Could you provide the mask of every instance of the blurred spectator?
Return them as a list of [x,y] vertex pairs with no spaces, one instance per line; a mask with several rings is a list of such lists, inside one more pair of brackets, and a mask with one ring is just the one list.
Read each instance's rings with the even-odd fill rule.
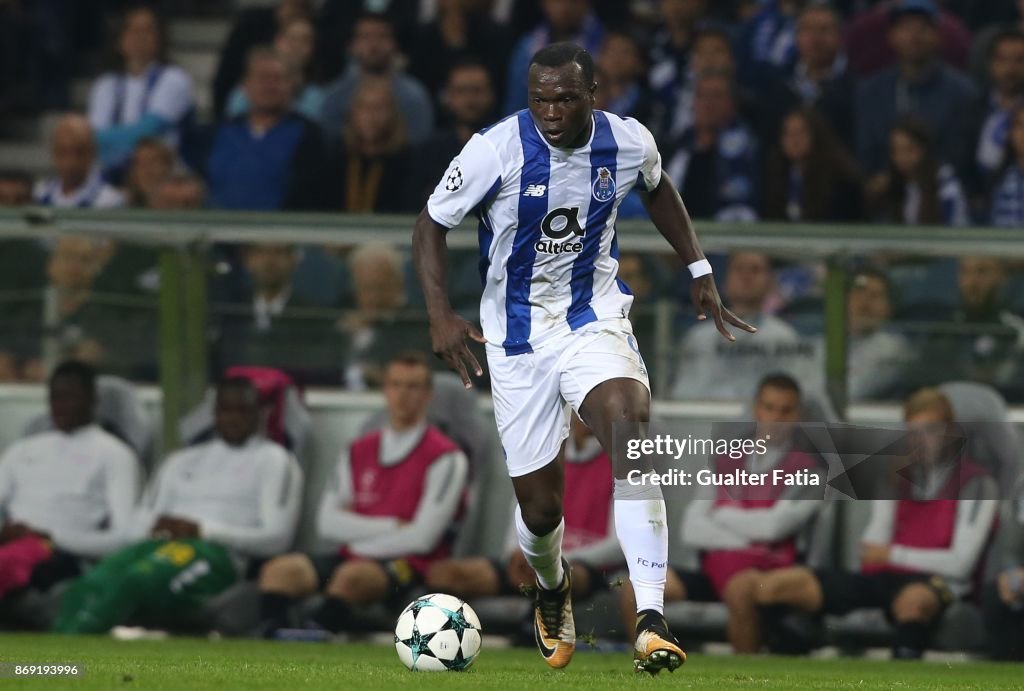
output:
[[128,205],[137,208],[151,208],[156,192],[160,185],[170,174],[175,167],[176,157],[174,150],[157,138],[144,138],[138,142],[133,152],[126,179],[126,191]]
[[243,262],[251,283],[248,304],[232,309],[222,317],[219,370],[238,365],[261,365],[283,370],[301,384],[339,384],[340,376],[338,361],[338,339],[330,319],[318,312],[295,291],[293,281],[302,255],[295,246],[287,244],[262,243],[247,246],[243,253]]
[[251,106],[247,114],[220,125],[216,132],[206,171],[211,205],[218,208],[264,210],[322,208],[326,201],[325,157],[323,137],[315,123],[289,111],[296,78],[293,67],[270,49],[255,48],[249,58],[244,85]]
[[352,607],[377,602],[404,603],[435,562],[450,556],[454,535],[453,525],[462,507],[469,469],[468,459],[453,441],[425,420],[432,393],[432,373],[425,356],[415,353],[392,358],[387,364],[383,390],[388,413],[388,424],[355,440],[339,459],[334,482],[322,493],[317,518],[317,535],[336,546],[337,553],[319,559],[296,553],[278,557],[263,565],[260,575],[262,630],[268,636],[289,625],[289,610],[296,601],[322,590],[327,597],[305,628],[336,632],[353,628]]
[[595,95],[595,108],[611,112],[624,117],[631,117],[645,123],[654,120],[654,102],[645,81],[647,71],[640,45],[630,34],[611,30],[605,35],[599,54],[595,56],[597,89]]
[[225,115],[230,93],[243,78],[248,54],[256,46],[272,43],[283,27],[297,19],[313,20],[313,0],[279,0],[273,6],[247,7],[240,11],[222,50],[213,84],[214,115],[219,119]]
[[342,130],[342,143],[334,164],[335,169],[329,177],[335,188],[330,200],[331,206],[349,212],[387,212],[398,213],[412,210],[408,187],[411,174],[407,125],[394,91],[385,79],[368,78],[361,81],[353,96],[352,106],[347,115]]
[[881,271],[869,268],[857,271],[852,279],[847,300],[848,352],[848,398],[852,401],[879,400],[892,395],[906,382],[906,373],[916,355],[905,337],[888,329],[892,313],[892,289],[888,276]]
[[93,86],[89,96],[88,117],[97,134],[100,155],[105,171],[116,175],[126,165],[137,142],[144,137],[159,136],[177,151],[181,135],[194,109],[192,78],[184,70],[167,62],[166,28],[151,8],[140,7],[126,11],[117,34],[116,70],[103,74]]
[[411,179],[409,209],[421,209],[451,161],[475,133],[493,121],[496,98],[496,93],[487,70],[481,63],[470,60],[455,63],[449,72],[441,100],[449,126],[436,132],[412,155],[417,165],[407,172]]
[[945,315],[945,322],[968,329],[963,335],[943,339],[932,338],[929,347],[940,349],[931,361],[944,362],[947,378],[952,371],[964,378],[999,386],[1006,386],[1019,380],[1021,347],[1020,343],[1024,342],[1024,319],[1009,310],[1005,294],[1007,271],[1005,263],[994,257],[961,257],[958,262],[959,305],[952,315]]
[[437,16],[429,23],[417,29],[410,45],[409,71],[422,82],[432,97],[437,98],[454,68],[466,60],[479,61],[487,71],[496,93],[502,93],[507,58],[511,49],[511,37],[507,28],[498,24],[490,18],[491,0],[440,0],[437,4]]
[[669,146],[664,156],[665,169],[686,201],[691,215],[696,218],[751,221],[756,219],[757,192],[755,178],[757,155],[757,143],[752,132],[738,117],[734,86],[730,74],[722,71],[706,71],[696,76],[693,105],[693,121],[689,129]]
[[123,206],[125,198],[118,190],[104,182],[96,158],[96,144],[93,131],[85,117],[78,115],[66,115],[57,120],[50,137],[52,164],[57,176],[38,182],[32,194],[36,203],[61,208],[113,208]]
[[1002,553],[999,573],[995,583],[986,585],[985,608],[989,647],[992,657],[997,660],[1024,661],[1024,580],[1024,479],[1021,480],[1014,495],[1005,505],[1006,510],[1000,524]]
[[935,137],[935,151],[940,159],[953,165],[956,170],[965,170],[970,158],[970,110],[977,96],[977,90],[966,76],[940,62],[938,54],[940,35],[937,25],[938,13],[931,0],[901,0],[890,13],[889,39],[898,58],[898,64],[861,83],[856,100],[857,155],[868,174],[874,174],[883,167],[887,140],[893,125],[903,115],[916,115],[926,122]]
[[[710,469],[721,477],[745,472],[771,478],[775,470],[793,476],[807,472],[808,484],[787,486],[781,482],[768,482],[762,486],[703,486],[688,506],[682,526],[682,542],[688,546],[700,550],[700,572],[687,572],[670,568],[667,575],[666,600],[723,601],[729,609],[727,635],[735,653],[752,654],[760,651],[762,638],[755,596],[760,579],[767,573],[791,566],[802,559],[797,547],[801,534],[811,527],[823,504],[825,471],[814,458],[794,448],[795,425],[800,421],[801,391],[796,381],[787,375],[769,375],[760,380],[754,397],[753,416],[756,426],[751,438],[764,441],[766,452],[746,454],[738,459],[726,454],[709,459]],[[628,584],[622,591],[622,611],[625,615],[633,604],[633,590]],[[816,483],[810,484],[810,474],[816,475]]]
[[397,353],[412,348],[429,352],[429,335],[425,325],[404,319],[400,313],[406,302],[404,274],[401,257],[395,249],[387,245],[372,244],[359,247],[348,256],[357,308],[345,316],[339,324],[345,342],[343,378],[347,387],[352,390],[379,388],[382,382],[384,365]]
[[831,221],[855,221],[863,218],[863,190],[858,169],[855,162],[831,130],[820,112],[808,105],[789,112],[783,121],[778,144],[769,155],[767,167],[764,177],[761,215],[765,220],[822,222]]
[[740,81],[747,84],[755,83],[763,73],[771,69],[788,71],[796,59],[796,17],[809,0],[758,0],[751,16],[745,19],[740,29],[739,41]]
[[890,135],[890,158],[889,169],[868,181],[866,189],[868,208],[873,219],[881,222],[910,225],[939,225],[964,226],[969,223],[967,203],[963,189],[953,167],[936,159],[927,125],[923,120],[909,119],[895,124]]
[[[686,128],[686,123],[681,123],[679,127],[673,128],[669,126],[672,115],[680,111],[689,112],[689,102],[692,98],[692,93],[685,99],[684,92],[693,92],[689,82],[694,70],[690,64],[691,51],[696,43],[700,21],[707,11],[709,0],[660,0],[658,29],[654,36],[650,52],[651,69],[649,73],[649,82],[664,112],[663,117],[670,121],[662,123],[652,122],[645,123],[658,137],[681,134]],[[720,68],[724,65],[704,65],[703,69],[715,67]],[[731,56],[731,47],[726,50]]]
[[891,21],[890,12],[923,12],[935,17],[939,37],[938,48],[944,61],[955,68],[962,69],[966,66],[971,38],[970,33],[959,18],[947,10],[937,8],[933,0],[872,0],[874,7],[859,12],[850,21],[846,34],[846,45],[854,73],[861,77],[870,75],[890,66],[897,60],[891,41],[887,39],[887,30]]
[[339,78],[327,86],[320,122],[327,133],[336,133],[341,124],[348,121],[359,87],[368,78],[377,78],[389,84],[408,130],[408,141],[414,145],[425,141],[434,128],[434,115],[431,99],[423,85],[417,80],[400,69],[398,62],[399,52],[392,23],[384,15],[366,14],[356,22],[350,45],[351,60],[349,66]]
[[540,0],[545,20],[529,33],[519,39],[508,58],[508,75],[502,113],[507,115],[527,107],[527,80],[530,62],[534,54],[541,48],[552,43],[564,41],[572,41],[585,48],[594,56],[598,55],[605,29],[593,12],[591,0]]
[[751,396],[753,386],[768,373],[790,369],[794,375],[814,361],[814,347],[801,343],[793,328],[780,319],[764,312],[764,305],[775,285],[774,271],[767,255],[750,252],[735,252],[730,255],[723,287],[725,302],[737,316],[758,328],[757,335],[735,332],[736,342],[732,343],[722,340],[713,323],[705,322],[690,327],[683,339],[677,360],[680,364],[673,386],[672,397],[677,399],[702,400],[742,400]]
[[[717,72],[728,75],[733,82],[734,95],[741,110],[745,110],[745,95],[735,81],[737,67],[729,36],[725,31],[711,28],[703,28],[693,36],[686,69],[671,86],[661,88],[657,94],[663,113],[661,123],[655,123],[657,133],[661,140],[671,141],[685,134],[693,125],[693,108],[694,94],[698,75],[710,72]],[[652,80],[658,76],[652,71]]]
[[424,21],[429,21],[430,13],[437,9],[437,0],[322,0],[317,18],[318,39],[317,43],[318,61],[325,76],[331,80],[341,74],[351,56],[349,49],[351,39],[360,20],[367,15],[381,15],[394,27],[395,40],[399,46],[412,46]]
[[1007,158],[1007,153],[1012,151],[1011,144],[1012,116],[1014,111],[1024,106],[1024,30],[1010,29],[999,33],[991,43],[989,64],[990,88],[976,105],[971,124],[971,141],[975,148],[973,152],[970,181],[972,197],[985,197],[988,185],[992,184],[1001,167],[1012,161],[1015,157]]
[[1004,11],[1002,19],[974,32],[970,58],[970,71],[976,81],[983,82],[988,76],[992,52],[991,49],[994,38],[1009,29],[1024,30],[1024,0],[997,0],[979,5],[968,0],[963,0],[979,7],[988,7],[1000,3],[1013,6]]
[[126,545],[140,486],[140,465],[132,450],[93,421],[96,405],[96,372],[81,362],[68,361],[57,366],[50,378],[48,400],[54,429],[17,440],[0,457],[0,601],[27,589],[46,591],[58,582],[77,576],[85,568],[84,560],[100,558]]
[[934,628],[947,606],[969,594],[974,586],[983,551],[990,539],[997,507],[995,482],[981,467],[960,456],[962,445],[951,443],[953,412],[948,399],[936,389],[922,389],[911,396],[904,405],[904,417],[913,449],[912,464],[896,475],[896,500],[872,500],[871,518],[862,536],[859,573],[836,570],[827,571],[795,566],[764,575],[755,596],[760,606],[790,606],[806,613],[843,615],[855,609],[880,608],[890,614],[895,627],[893,658],[918,660],[924,653]]
[[[563,556],[570,566],[573,601],[582,602],[596,593],[609,590],[610,577],[623,565],[623,557],[614,531],[613,500],[613,480],[609,456],[575,412],[571,417],[570,434],[565,445],[564,463],[565,485],[574,489],[566,495],[563,510],[564,521]],[[441,560],[432,564],[427,574],[425,586],[431,591],[451,593],[465,599],[520,594],[521,588],[535,584],[535,574],[520,549],[515,531],[517,504],[511,517],[503,558],[498,560],[477,556]],[[527,624],[531,640],[533,612],[530,611]]]
[[[281,26],[273,40],[273,50],[293,67],[298,80],[293,93],[292,110],[311,119],[318,119],[324,103],[324,90],[314,82],[315,76],[315,66],[313,62],[315,47],[315,30],[311,20],[305,17],[297,17],[289,20]],[[249,110],[250,105],[243,85],[239,84],[230,93],[226,114],[230,119],[244,114]]]
[[27,172],[14,169],[0,170],[0,207],[9,207],[26,206],[32,202],[32,193],[33,185],[32,176]]
[[783,116],[799,105],[811,106],[820,111],[841,142],[852,142],[854,137],[853,111],[854,107],[855,80],[849,69],[847,57],[842,48],[842,18],[834,8],[824,4],[810,4],[800,14],[796,24],[796,61],[792,68],[776,74],[763,75],[763,85],[758,87],[758,131],[764,141],[775,139]]
[[178,620],[239,580],[250,560],[273,557],[289,547],[299,516],[301,493],[301,469],[288,451],[259,434],[260,413],[258,393],[248,379],[235,378],[222,381],[216,391],[214,439],[171,454],[163,463],[132,525],[132,537],[139,541],[106,558],[71,585],[63,597],[53,631],[66,634],[104,633],[143,611],[164,622]]
[[168,210],[179,210],[200,209],[204,206],[206,197],[206,188],[201,178],[191,173],[182,171],[171,173],[158,184],[151,202],[153,209]]
[[990,195],[991,199],[990,221],[993,226],[1011,227],[1016,228],[1024,227],[1024,103],[1013,108],[1009,115],[1007,139],[1004,147],[1002,167],[995,177]]

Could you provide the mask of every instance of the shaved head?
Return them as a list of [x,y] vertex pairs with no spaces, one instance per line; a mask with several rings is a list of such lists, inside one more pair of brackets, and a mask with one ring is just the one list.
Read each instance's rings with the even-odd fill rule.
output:
[[51,150],[53,166],[66,191],[78,188],[87,178],[96,158],[96,145],[92,127],[84,116],[70,113],[58,119],[51,133]]

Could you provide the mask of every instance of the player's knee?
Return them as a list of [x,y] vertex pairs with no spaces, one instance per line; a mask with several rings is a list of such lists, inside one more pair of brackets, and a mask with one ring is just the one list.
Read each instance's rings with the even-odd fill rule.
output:
[[433,589],[450,590],[454,589],[457,584],[465,578],[465,570],[457,560],[450,559],[436,562],[430,566],[426,573],[425,580],[427,586]]
[[371,600],[386,580],[386,576],[376,563],[367,561],[357,561],[344,563],[333,573],[326,589],[326,594],[331,597],[339,598],[349,602],[358,603]]
[[737,574],[730,579],[723,590],[722,599],[730,609],[748,608],[756,605],[756,594],[759,578],[759,573],[752,571],[744,571]]
[[547,535],[557,528],[563,517],[561,498],[555,493],[541,493],[537,492],[524,502],[520,502],[520,509],[525,526],[536,536],[542,536]]
[[926,623],[932,620],[938,612],[940,603],[935,593],[925,586],[918,584],[913,584],[905,588],[898,594],[893,603],[893,614],[898,623],[915,622]]

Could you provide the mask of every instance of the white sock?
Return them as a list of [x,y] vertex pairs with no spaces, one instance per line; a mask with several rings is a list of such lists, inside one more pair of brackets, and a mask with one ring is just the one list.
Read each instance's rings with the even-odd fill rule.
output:
[[530,531],[523,520],[520,508],[517,504],[515,515],[516,530],[520,547],[527,561],[536,573],[539,586],[547,590],[554,590],[561,586],[564,576],[564,571],[562,563],[562,541],[564,530],[564,518],[554,530],[544,536],[537,536]]
[[[644,488],[644,494],[638,497],[635,492],[640,488],[631,486],[624,480],[615,479],[614,517],[616,533],[628,566],[630,579],[635,595],[637,612],[648,609],[663,613],[668,554],[668,534],[665,503],[658,486]],[[623,497],[632,495],[637,498]]]

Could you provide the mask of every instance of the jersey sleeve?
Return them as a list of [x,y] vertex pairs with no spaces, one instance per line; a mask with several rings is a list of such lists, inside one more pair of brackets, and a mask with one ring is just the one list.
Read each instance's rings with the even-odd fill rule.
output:
[[473,209],[496,193],[502,181],[500,159],[493,145],[480,135],[475,134],[451,163],[426,203],[428,213],[435,222],[449,229],[458,225]]
[[174,124],[181,120],[193,108],[192,78],[183,70],[173,67],[167,67],[161,76],[149,102],[148,113],[155,115],[165,120],[169,123]]
[[662,160],[655,139],[646,126],[638,121],[632,121],[643,146],[643,160],[641,164],[640,176],[647,191],[652,191],[660,184],[662,173]]

